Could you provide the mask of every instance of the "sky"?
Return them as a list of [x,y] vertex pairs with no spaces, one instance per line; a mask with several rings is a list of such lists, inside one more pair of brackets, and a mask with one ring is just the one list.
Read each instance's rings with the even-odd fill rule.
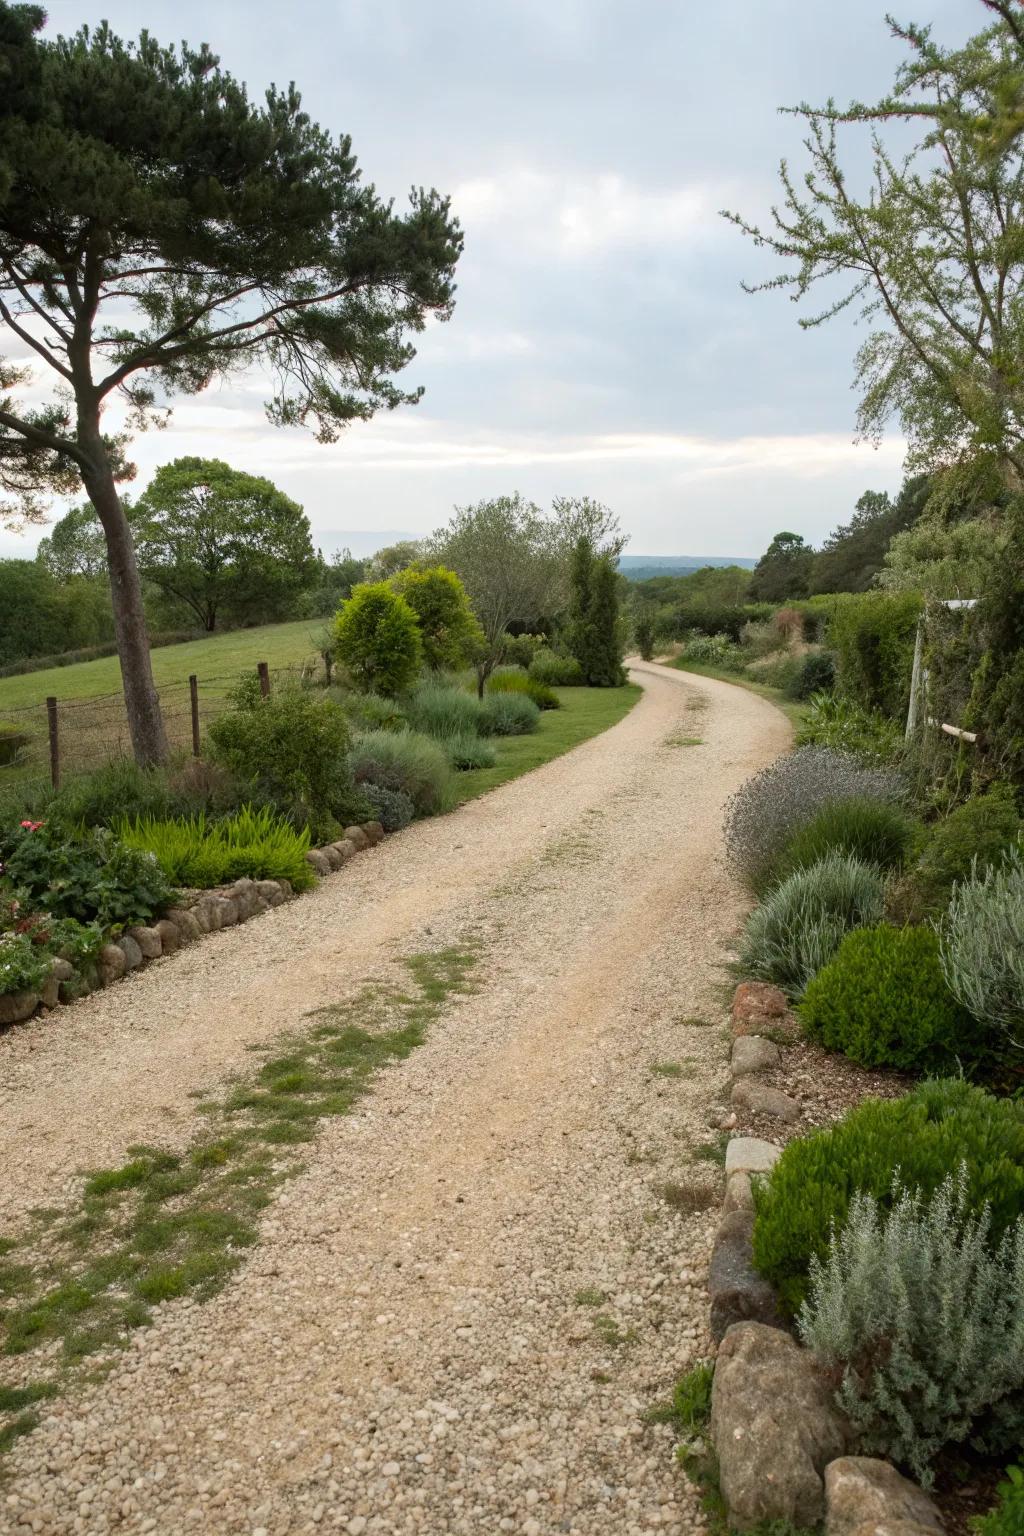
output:
[[[185,453],[219,458],[271,479],[306,508],[318,546],[360,552],[443,525],[454,506],[518,490],[543,506],[559,495],[590,495],[613,507],[630,537],[628,553],[757,556],[781,527],[817,543],[851,511],[863,489],[897,489],[905,446],[895,428],[879,448],[856,443],[852,360],[863,334],[849,317],[807,333],[785,293],[746,295],[739,285],[773,275],[776,263],[719,216],[725,207],[762,220],[776,196],[779,159],[802,165],[800,122],[775,110],[802,100],[869,98],[883,94],[903,53],[884,25],[885,0],[737,0],[717,8],[686,0],[294,0],[284,8],[275,0],[50,0],[51,34],[106,18],[120,35],[134,36],[143,22],[160,41],[206,41],[253,95],[294,79],[310,114],[333,133],[349,133],[366,179],[400,203],[414,184],[449,192],[466,233],[454,317],[425,331],[400,384],[425,386],[421,403],[349,428],[335,445],[323,446],[299,429],[274,429],[264,418],[265,381],[255,374],[177,401],[169,428],[135,439],[138,490],[160,464]],[[985,24],[979,0],[921,0],[908,19],[931,22],[939,40],[954,44]],[[0,534],[0,555],[30,555],[43,530]],[[865,165],[864,129],[850,129],[850,166]]]

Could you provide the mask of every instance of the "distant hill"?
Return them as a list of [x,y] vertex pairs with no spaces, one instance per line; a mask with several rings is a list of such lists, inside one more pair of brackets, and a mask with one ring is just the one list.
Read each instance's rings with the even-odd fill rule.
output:
[[663,576],[685,576],[705,566],[723,567],[733,565],[752,570],[757,563],[756,558],[711,556],[662,556],[622,555],[619,560],[619,569],[630,581],[641,581]]

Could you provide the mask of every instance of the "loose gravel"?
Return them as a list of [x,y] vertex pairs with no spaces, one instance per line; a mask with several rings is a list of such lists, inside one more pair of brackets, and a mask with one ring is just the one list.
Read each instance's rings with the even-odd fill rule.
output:
[[454,1003],[429,1037],[350,1117],[326,1123],[304,1172],[275,1199],[250,1258],[214,1300],[167,1302],[98,1380],[45,1407],[42,1426],[13,1449],[0,1499],[0,1531],[60,1533],[379,1533],[677,1536],[704,1528],[695,1495],[673,1462],[671,1429],[644,1425],[642,1414],[710,1345],[703,1285],[721,1173],[693,1156],[728,1080],[722,962],[744,906],[720,859],[721,806],[738,784],[787,745],[789,725],[765,700],[731,686],[637,663],[644,698],[615,729],[443,820],[421,824],[346,867],[310,897],[212,939],[2,1042],[4,1206],[12,1214],[75,1189],[82,1167],[117,1158],[134,1139],[182,1143],[193,1124],[189,1097],[245,1066],[245,1045],[299,1024],[306,1011],[350,994],[407,952],[477,940],[479,991]]

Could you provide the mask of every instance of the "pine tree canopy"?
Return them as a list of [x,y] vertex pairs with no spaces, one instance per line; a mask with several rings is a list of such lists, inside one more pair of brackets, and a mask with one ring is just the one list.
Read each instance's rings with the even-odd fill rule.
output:
[[[269,416],[277,424],[307,423],[327,441],[349,420],[420,398],[392,382],[415,354],[407,333],[422,330],[428,313],[446,319],[453,305],[453,274],[463,239],[445,197],[416,188],[403,214],[361,179],[348,137],[334,138],[308,119],[294,85],[254,102],[206,48],[165,48],[143,31],[137,43],[123,42],[105,24],[48,42],[37,37],[45,17],[39,7],[0,4],[0,322],[17,340],[18,364],[0,362],[0,476],[24,512],[38,512],[41,491],[74,483],[91,453],[78,428],[81,409],[120,397],[140,427],[177,392],[197,392],[216,378],[260,361],[272,374]],[[26,353],[56,376],[53,403],[39,410],[17,402]]]

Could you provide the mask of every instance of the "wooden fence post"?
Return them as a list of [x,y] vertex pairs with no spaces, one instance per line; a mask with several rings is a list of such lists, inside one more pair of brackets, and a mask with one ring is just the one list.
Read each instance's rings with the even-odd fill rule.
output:
[[54,790],[59,790],[60,784],[60,761],[58,715],[58,699],[54,696],[48,696],[46,700],[49,739],[51,783]]
[[192,742],[193,756],[200,757],[200,727],[199,716],[198,683],[196,674],[190,674],[189,679],[191,714]]
[[270,682],[269,667],[267,661],[260,661],[257,666],[261,695],[265,698],[269,697],[270,693]]

